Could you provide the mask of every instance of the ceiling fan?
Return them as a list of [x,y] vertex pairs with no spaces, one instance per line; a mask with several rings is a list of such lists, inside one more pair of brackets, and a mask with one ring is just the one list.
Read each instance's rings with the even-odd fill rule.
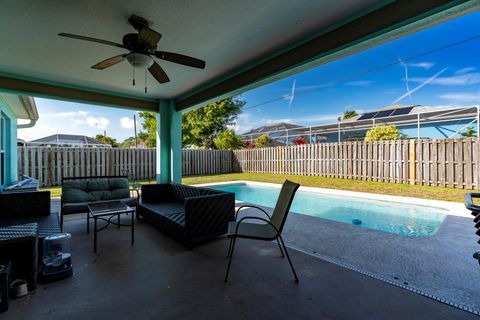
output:
[[[150,24],[146,19],[132,14],[128,21],[138,33],[130,33],[123,36],[122,44],[110,41],[85,36],[66,33],[60,33],[57,35],[61,36],[103,44],[125,49],[130,52],[115,56],[102,61],[92,66],[91,68],[101,70],[112,66],[126,59],[135,68],[141,68],[149,71],[156,80],[161,83],[165,83],[170,81],[168,76],[162,68],[152,57],[191,67],[205,69],[205,61],[184,55],[170,52],[157,50],[157,44],[161,38],[161,34],[150,28]],[[135,79],[132,83],[135,84]]]

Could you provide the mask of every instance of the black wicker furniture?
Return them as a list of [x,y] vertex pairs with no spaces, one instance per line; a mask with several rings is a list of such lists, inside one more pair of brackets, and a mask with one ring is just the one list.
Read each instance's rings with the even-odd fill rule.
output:
[[141,218],[159,228],[161,231],[179,241],[189,249],[196,245],[223,234],[227,233],[228,222],[234,219],[235,199],[233,193],[218,191],[206,188],[195,187],[177,184],[152,184],[150,185],[143,185],[141,191],[141,201],[136,209],[137,218]]
[[16,225],[4,227],[0,227],[0,261],[11,261],[11,280],[19,279],[23,279],[27,281],[29,290],[32,290],[36,288],[38,257],[37,253],[38,241],[37,233],[38,231],[38,227],[37,223],[29,223],[31,224]]
[[50,191],[33,191],[29,192],[0,193],[0,227],[5,226],[33,223],[38,223],[38,237],[42,240],[47,236],[52,234],[61,233],[61,228],[59,218],[57,212],[50,212],[51,208],[51,200]]
[[62,227],[64,215],[79,213],[89,213],[88,203],[106,201],[119,200],[130,206],[136,206],[138,202],[138,190],[137,193],[137,197],[132,197],[129,182],[126,176],[103,176],[99,177],[86,177],[64,178],[62,180],[61,213],[61,221]]
[[28,283],[29,289],[34,288],[36,279],[38,257],[42,257],[42,249],[43,239],[47,236],[60,233],[61,229],[58,213],[54,212],[50,212],[51,208],[51,202],[50,191],[30,191],[28,192],[22,192],[0,193],[0,261],[12,261],[12,275],[19,277],[21,274]]
[[[476,235],[480,236],[480,204],[478,204],[478,202],[480,198],[480,193],[466,193],[464,196],[466,208],[470,210],[473,217],[473,223],[475,224],[476,234]],[[478,252],[473,253],[473,258],[478,260],[478,261],[480,265],[480,251],[476,251]],[[475,203],[474,199],[477,199],[477,203]],[[476,241],[480,244],[480,239]]]

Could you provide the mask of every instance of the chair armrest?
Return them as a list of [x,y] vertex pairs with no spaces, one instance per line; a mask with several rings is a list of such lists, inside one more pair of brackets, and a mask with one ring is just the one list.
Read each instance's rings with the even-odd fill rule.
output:
[[480,205],[475,205],[473,199],[476,198],[480,198],[480,193],[466,193],[464,196],[465,203],[465,207],[473,212],[471,213],[476,216],[477,215],[480,213]]
[[165,202],[172,201],[176,198],[171,188],[170,184],[150,184],[146,185],[142,185],[141,190],[141,201],[146,203]]
[[233,193],[223,193],[219,194],[207,195],[198,197],[186,198],[185,207],[185,226],[190,236],[198,236],[218,231],[226,232],[228,226],[228,222],[233,221],[235,210],[235,199]]
[[237,220],[237,219],[240,209],[249,207],[250,208],[254,208],[260,210],[262,212],[271,220],[271,216],[263,209],[260,207],[253,205],[241,205],[237,210],[235,214],[235,218],[233,219]]

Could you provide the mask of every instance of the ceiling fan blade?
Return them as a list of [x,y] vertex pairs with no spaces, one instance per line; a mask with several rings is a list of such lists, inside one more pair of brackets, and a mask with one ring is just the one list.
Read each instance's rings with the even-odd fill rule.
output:
[[154,62],[152,66],[148,69],[149,71],[156,80],[161,83],[165,83],[170,81],[167,75],[163,69],[162,69],[158,63]]
[[108,45],[114,46],[122,48],[126,48],[121,44],[105,40],[95,38],[84,36],[66,33],[59,33],[58,35],[60,36],[72,38],[86,41],[95,42]]
[[109,58],[98,63],[92,66],[91,68],[95,69],[102,70],[123,61],[126,57],[129,54],[122,54],[124,55],[120,55]]
[[147,27],[144,27],[139,30],[138,42],[145,44],[150,48],[154,48],[160,40],[161,38],[161,34]]
[[205,61],[204,61],[191,57],[175,53],[168,52],[162,51],[157,51],[156,50],[155,55],[157,58],[180,64],[192,67],[203,69],[205,68]]

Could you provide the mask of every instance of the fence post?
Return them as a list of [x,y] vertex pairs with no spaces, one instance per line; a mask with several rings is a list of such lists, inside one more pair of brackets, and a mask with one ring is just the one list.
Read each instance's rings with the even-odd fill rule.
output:
[[410,141],[409,152],[409,162],[410,166],[409,171],[409,177],[410,185],[415,185],[416,177],[416,162],[415,164],[416,158],[416,148],[415,144],[416,144],[415,140],[411,139]]

